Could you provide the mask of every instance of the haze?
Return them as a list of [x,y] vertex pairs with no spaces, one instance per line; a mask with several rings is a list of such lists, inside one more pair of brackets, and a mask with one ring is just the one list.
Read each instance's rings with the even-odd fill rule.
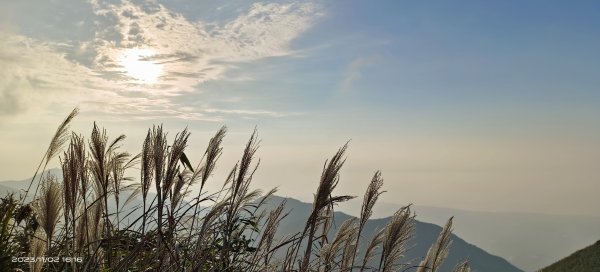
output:
[[600,159],[600,30],[599,3],[591,1],[456,1],[441,3],[386,1],[277,1],[266,3],[179,0],[161,1],[1,1],[0,10],[0,180],[20,179],[32,176],[57,125],[77,105],[83,113],[75,120],[73,129],[88,136],[94,120],[107,129],[110,136],[127,135],[125,148],[136,154],[149,126],[164,123],[171,136],[187,126],[191,131],[190,158],[197,162],[209,138],[222,124],[229,127],[224,153],[212,185],[220,187],[223,174],[238,160],[247,138],[256,126],[262,141],[258,156],[262,159],[255,185],[267,188],[279,185],[280,194],[311,201],[324,160],[351,138],[348,161],[342,173],[339,191],[360,196],[374,171],[382,170],[387,192],[383,197],[384,202],[487,211],[503,211],[598,216],[600,181],[598,166]]

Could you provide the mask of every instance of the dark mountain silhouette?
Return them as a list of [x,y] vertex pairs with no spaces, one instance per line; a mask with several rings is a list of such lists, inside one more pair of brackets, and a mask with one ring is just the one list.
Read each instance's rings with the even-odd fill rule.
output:
[[564,272],[568,271],[587,272],[600,272],[600,241],[598,241],[592,245],[580,250],[561,260],[539,271],[541,272]]

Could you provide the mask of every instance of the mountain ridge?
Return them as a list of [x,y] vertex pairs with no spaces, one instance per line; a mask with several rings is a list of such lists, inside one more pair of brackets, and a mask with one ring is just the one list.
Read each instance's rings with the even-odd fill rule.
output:
[[[469,259],[474,272],[478,271],[495,272],[518,272],[523,270],[516,267],[501,257],[488,253],[477,246],[469,243],[454,234],[452,238],[454,242],[450,250],[450,254],[440,272],[451,271],[454,266],[465,259]],[[304,224],[312,205],[292,198],[276,196],[272,196],[269,200],[266,208],[272,208],[283,200],[287,200],[286,210],[292,212],[294,216],[285,218],[281,224],[277,234],[280,237],[286,234],[293,233],[300,231],[297,227]],[[416,228],[416,238],[409,243],[410,249],[408,250],[406,260],[413,260],[413,264],[418,263],[425,254],[431,244],[433,244],[442,228],[434,224],[422,222],[415,220]],[[31,178],[25,180],[0,182],[0,191],[3,187],[10,188],[17,192],[23,192],[29,185]],[[369,220],[363,234],[368,236],[372,234],[376,228],[380,229],[386,224],[390,217],[377,219]],[[342,222],[352,216],[341,212],[335,212],[335,226],[339,226]],[[62,173],[59,169],[49,169],[44,174],[50,173],[56,176],[60,180]],[[137,199],[127,206],[132,207],[139,205],[139,199]],[[37,185],[38,177],[32,187],[33,189]],[[369,239],[362,239],[361,245],[367,241]],[[289,220],[291,217],[301,221]],[[28,195],[28,199],[32,197]]]
[[[575,251],[589,245],[591,241],[596,241],[600,236],[600,217],[588,216],[500,212],[471,211],[456,209],[414,205],[414,209],[420,221],[441,225],[451,216],[455,217],[454,233],[468,241],[472,242],[486,251],[499,255],[518,267],[527,271],[535,271],[542,267],[547,266]],[[374,217],[392,213],[402,205],[392,203],[380,202],[374,208]],[[354,213],[361,206],[360,199],[341,206],[338,210]]]
[[596,272],[600,271],[600,240],[595,243],[589,246],[579,250],[564,258],[543,269],[539,270],[539,272],[558,272],[567,271],[590,272]]
[[[467,259],[469,260],[473,271],[505,272],[522,270],[500,257],[489,253],[474,245],[467,242],[458,236],[453,234],[452,237],[453,242],[450,248],[450,252],[440,271],[451,271],[456,264]],[[435,243],[438,235],[442,229],[440,226],[415,220],[416,229],[415,237],[408,242],[409,249],[406,254],[406,260],[413,260],[412,264],[418,264],[421,258],[425,255],[431,244]],[[294,214],[293,218],[289,216],[281,222],[278,235],[300,231],[299,227],[304,225],[303,219],[307,217],[313,204],[304,202],[288,197],[272,196],[268,201],[269,208],[273,207],[286,200],[286,210]],[[364,246],[376,229],[382,229],[388,221],[390,217],[369,220],[363,232],[367,239],[363,239],[360,246]],[[336,211],[334,214],[334,225],[338,226],[347,219],[354,217],[345,213]]]

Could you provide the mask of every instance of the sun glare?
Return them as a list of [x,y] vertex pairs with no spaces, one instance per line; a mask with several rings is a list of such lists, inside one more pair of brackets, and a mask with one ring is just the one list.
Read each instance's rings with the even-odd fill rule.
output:
[[133,49],[128,49],[123,52],[119,60],[120,65],[122,66],[125,73],[130,77],[142,83],[149,84],[156,83],[162,72],[162,68],[160,64],[150,59],[157,54],[152,49],[147,49],[131,48]]

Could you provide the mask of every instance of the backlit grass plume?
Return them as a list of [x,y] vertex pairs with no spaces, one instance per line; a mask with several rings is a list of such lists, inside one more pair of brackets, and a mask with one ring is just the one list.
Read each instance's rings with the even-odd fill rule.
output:
[[57,181],[56,183],[54,176],[49,175],[42,186],[41,193],[39,199],[37,200],[36,211],[38,217],[38,221],[46,236],[46,246],[48,251],[50,249],[55,230],[60,219],[60,214],[63,207],[63,196],[61,186]]
[[[368,234],[365,230],[379,197],[384,191],[381,171],[376,171],[367,186],[358,218],[350,218],[337,226],[334,218],[336,205],[355,197],[335,191],[341,179],[340,172],[346,161],[347,142],[324,164],[310,211],[296,233],[279,233],[285,218],[298,215],[287,209],[286,202],[268,206],[277,189],[254,188],[253,182],[260,165],[258,154],[260,143],[257,132],[253,131],[242,150],[240,160],[233,165],[218,186],[205,186],[213,175],[223,151],[222,145],[227,129],[222,126],[210,140],[196,167],[191,167],[188,145],[192,138],[187,128],[169,137],[160,124],[148,130],[140,145],[140,152],[124,151],[125,134],[112,138],[103,127],[94,123],[89,137],[67,130],[70,122],[78,114],[76,108],[60,125],[43,160],[44,165],[58,155],[63,177],[43,176],[40,194],[29,204],[21,203],[10,196],[0,201],[0,252],[5,256],[37,257],[68,256],[78,260],[69,262],[42,262],[31,264],[12,262],[0,258],[1,268],[37,271],[248,271],[395,271],[412,268],[416,271],[437,271],[448,254],[452,228],[451,218],[436,242],[418,264],[405,259],[405,252],[411,248],[408,242],[414,235],[415,221],[409,206],[397,211],[381,230]],[[457,272],[469,271],[469,264],[465,262],[455,267]]]

